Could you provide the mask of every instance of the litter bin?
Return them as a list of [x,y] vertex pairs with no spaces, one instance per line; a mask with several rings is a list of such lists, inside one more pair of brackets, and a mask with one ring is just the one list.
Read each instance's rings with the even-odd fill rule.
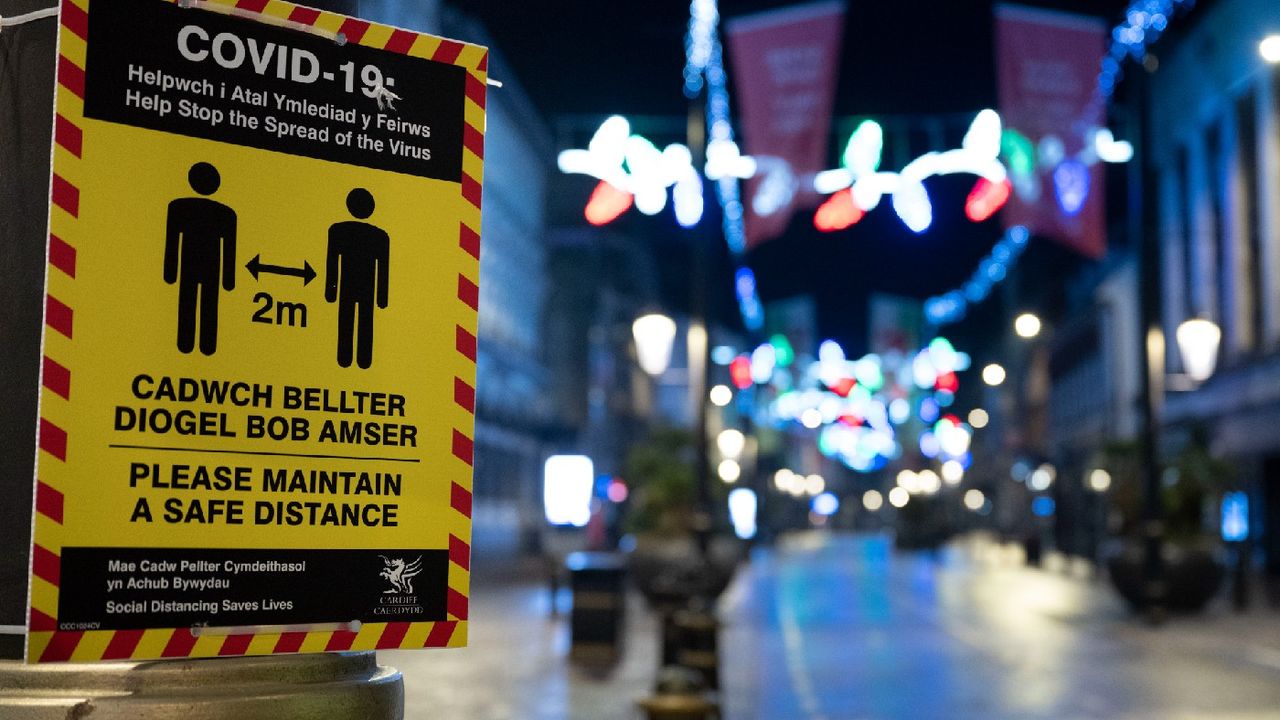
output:
[[566,561],[572,593],[572,609],[570,617],[571,645],[570,656],[573,661],[594,664],[612,664],[621,657],[625,603],[625,559],[620,554],[599,552],[575,552],[567,556]]

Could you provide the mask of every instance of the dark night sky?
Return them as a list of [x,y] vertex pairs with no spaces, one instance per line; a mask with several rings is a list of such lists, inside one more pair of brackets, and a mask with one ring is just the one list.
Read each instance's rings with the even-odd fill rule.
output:
[[[678,123],[688,109],[681,87],[688,3],[681,0],[523,3],[506,0],[467,0],[458,6],[487,25],[499,50],[491,73],[516,77],[553,127],[591,128],[604,115],[654,116]],[[887,207],[876,210],[851,230],[826,236],[813,231],[810,212],[797,212],[787,233],[750,254],[765,301],[808,292],[819,300],[819,331],[858,348],[865,337],[866,297],[872,292],[888,292],[922,298],[954,288],[967,278],[1001,233],[997,220],[974,226],[963,217],[963,202],[972,178],[942,179],[930,188],[935,197],[935,226],[921,236],[910,233]],[[915,1],[851,0],[848,4],[835,116],[969,113],[995,104],[992,7],[990,0],[919,0]],[[654,238],[673,271],[668,283],[673,295],[683,295],[681,268],[688,239],[669,217],[647,218],[632,212],[619,221],[622,228]],[[594,182],[586,178],[557,179],[556,192],[565,195],[552,210],[553,221],[573,221],[572,213],[579,213]],[[1030,4],[1105,17],[1111,25],[1124,8],[1124,0],[1040,0]],[[726,251],[721,241],[716,247],[723,280],[714,289],[714,314],[729,321],[735,317]],[[760,0],[720,3],[725,19],[794,3]],[[834,167],[837,140],[833,135],[830,153]],[[979,324],[993,312],[976,312]],[[719,223],[718,215],[703,221]]]

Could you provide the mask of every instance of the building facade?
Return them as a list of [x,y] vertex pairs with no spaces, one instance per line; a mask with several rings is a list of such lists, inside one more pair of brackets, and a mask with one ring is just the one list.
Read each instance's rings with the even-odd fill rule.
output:
[[1159,69],[1151,75],[1149,156],[1157,200],[1161,252],[1163,319],[1170,371],[1183,371],[1173,336],[1180,322],[1195,317],[1210,319],[1222,328],[1222,340],[1217,370],[1209,380],[1189,391],[1166,393],[1162,419],[1167,446],[1184,442],[1195,431],[1207,432],[1210,453],[1229,459],[1235,470],[1234,482],[1250,490],[1252,536],[1270,577],[1280,578],[1280,296],[1280,72],[1261,58],[1258,45],[1266,33],[1280,29],[1280,6],[1269,0],[1219,0],[1198,9],[1183,31],[1158,48]]

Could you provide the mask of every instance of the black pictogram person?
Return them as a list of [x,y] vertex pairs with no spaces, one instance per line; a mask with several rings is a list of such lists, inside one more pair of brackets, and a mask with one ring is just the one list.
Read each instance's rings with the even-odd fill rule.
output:
[[[184,353],[190,353],[195,347],[196,326],[199,325],[199,346],[201,354],[212,355],[216,351],[218,314],[219,284],[229,292],[235,287],[236,213],[228,206],[206,197],[187,197],[173,200],[168,206],[164,263],[164,281],[169,284],[178,283],[177,348]],[[200,161],[189,168],[188,177],[191,188],[202,196],[212,195],[220,187],[220,176],[215,166]]]
[[[380,309],[388,305],[388,274],[389,236],[385,231],[369,223],[356,221],[344,221],[333,224],[329,230],[325,295],[327,302],[338,302],[338,330],[337,363],[343,367],[351,366],[354,343],[357,366],[368,369],[372,362],[374,301]],[[359,220],[370,218],[375,206],[373,196],[364,188],[355,188],[347,195],[346,203],[350,214]]]

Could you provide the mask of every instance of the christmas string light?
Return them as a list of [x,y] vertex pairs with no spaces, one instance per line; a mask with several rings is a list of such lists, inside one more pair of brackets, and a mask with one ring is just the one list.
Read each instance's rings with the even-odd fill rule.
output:
[[[1108,52],[1102,59],[1092,106],[1085,114],[1101,114],[1100,110],[1110,99],[1123,75],[1122,63],[1126,58],[1141,59],[1149,46],[1166,30],[1173,14],[1193,8],[1196,0],[1135,0],[1128,7],[1123,20],[1113,28]],[[1029,235],[1027,228],[1017,225],[1009,230],[968,282],[960,288],[928,299],[925,304],[925,317],[937,327],[965,318],[968,305],[980,302],[988,296],[993,285],[999,282],[992,275],[1003,278],[1026,246]],[[1020,181],[1033,175],[1036,149],[1028,139],[1007,129],[1002,139],[1002,151],[1009,165],[1013,187],[1018,191]],[[1133,148],[1129,142],[1116,140],[1110,130],[1096,127],[1091,133],[1084,152],[1103,162],[1122,163],[1132,160]],[[1078,167],[1064,171],[1063,183],[1071,187],[1072,192],[1058,194],[1057,200],[1061,208],[1069,213],[1083,203],[1080,193],[1083,185],[1087,184],[1087,174],[1080,174]],[[1090,157],[1078,158],[1087,164]],[[1062,165],[1054,169],[1055,175]]]

